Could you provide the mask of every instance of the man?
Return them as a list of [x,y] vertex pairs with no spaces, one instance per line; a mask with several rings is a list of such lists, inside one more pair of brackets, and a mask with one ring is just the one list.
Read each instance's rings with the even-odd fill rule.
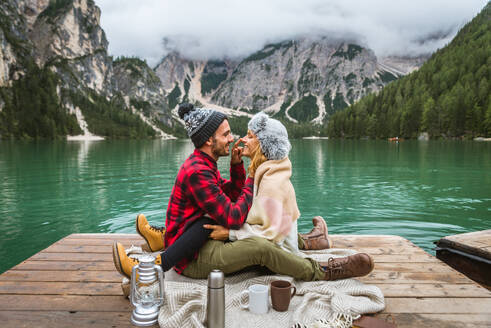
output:
[[[186,129],[195,147],[194,152],[188,157],[179,170],[169,201],[166,218],[166,230],[150,227],[142,214],[137,217],[137,231],[143,235],[152,251],[157,251],[163,248],[164,244],[169,246],[156,261],[163,264],[164,271],[168,270],[168,265],[175,266],[176,272],[181,273],[199,249],[208,240],[209,230],[205,231],[203,224],[211,223],[238,230],[244,222],[252,202],[253,177],[245,178],[246,174],[240,154],[241,150],[236,142],[232,150],[230,174],[230,182],[222,179],[217,168],[217,161],[220,156],[229,156],[229,147],[233,139],[226,115],[217,111],[199,108],[195,108],[190,104],[184,104],[179,107],[179,116],[184,120]],[[129,277],[132,267],[137,261],[127,257],[121,244],[116,244],[113,248],[114,260],[118,271]],[[176,242],[180,243],[180,247],[169,247]]]
[[[267,267],[273,272],[289,275],[300,280],[332,280],[368,274],[373,268],[373,260],[366,254],[358,254],[340,259],[332,259],[327,263],[319,263],[311,259],[305,259],[285,251],[267,239],[254,237],[232,242],[212,240],[207,241],[209,231],[202,234],[203,224],[218,224],[229,229],[239,229],[244,222],[252,202],[253,176],[249,176],[245,181],[245,172],[241,159],[241,148],[237,146],[240,140],[233,145],[231,160],[231,181],[226,181],[221,178],[216,166],[218,158],[229,154],[229,145],[233,140],[225,114],[205,109],[195,109],[190,104],[179,107],[179,115],[185,122],[187,131],[196,148],[194,152],[180,168],[169,202],[166,219],[165,244],[168,248],[156,259],[166,272],[170,262],[178,273],[194,278],[205,278],[212,269],[221,269],[226,274],[235,272],[251,266],[259,265]],[[137,230],[147,241],[151,250],[155,251],[163,247],[162,238],[163,231],[151,227],[141,214],[137,219]],[[120,273],[130,277],[132,267],[138,262],[126,256],[124,249],[120,244],[114,244],[113,255],[116,267]],[[310,234],[304,235],[307,245],[324,248],[327,242],[327,227],[323,221],[313,221],[316,225]],[[183,257],[182,249],[192,251]],[[179,256],[173,256],[180,252]]]

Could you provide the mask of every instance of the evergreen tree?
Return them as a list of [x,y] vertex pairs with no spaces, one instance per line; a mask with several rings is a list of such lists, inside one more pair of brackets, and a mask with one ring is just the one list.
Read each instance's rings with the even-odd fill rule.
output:
[[[449,45],[439,50],[418,70],[400,79],[389,84],[376,95],[369,95],[344,110],[333,115],[329,121],[327,130],[330,137],[359,137],[367,134],[372,137],[383,138],[398,136],[413,138],[426,131],[432,137],[448,136],[453,137],[461,137],[490,136],[491,115],[489,111],[490,104],[491,54],[491,3],[488,3],[482,11],[472,21],[462,28]],[[369,116],[369,124],[352,124],[353,120],[358,121],[358,117],[365,110]]]

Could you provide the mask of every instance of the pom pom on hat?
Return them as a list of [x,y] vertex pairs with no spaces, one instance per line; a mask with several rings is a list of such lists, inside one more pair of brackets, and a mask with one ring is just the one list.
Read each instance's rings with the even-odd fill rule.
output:
[[185,115],[194,110],[194,105],[189,103],[184,103],[179,105],[178,112],[179,117],[184,120]]
[[279,160],[287,157],[291,148],[291,145],[288,139],[288,134],[286,128],[282,123],[275,119],[270,118],[269,116],[262,112],[260,112],[251,119],[248,124],[248,128],[255,134],[259,141],[262,150],[265,156],[270,160]]
[[195,108],[194,105],[187,103],[182,103],[178,109],[178,114],[180,118],[184,120],[187,133],[191,139],[196,148],[200,147],[213,135],[220,125],[228,117],[224,114],[215,110],[200,108]]

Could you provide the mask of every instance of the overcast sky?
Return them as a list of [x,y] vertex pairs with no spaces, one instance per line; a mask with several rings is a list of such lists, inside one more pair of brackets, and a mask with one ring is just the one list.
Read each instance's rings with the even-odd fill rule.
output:
[[[201,59],[245,56],[262,48],[265,44],[307,35],[324,35],[339,38],[355,39],[362,45],[370,47],[379,55],[414,55],[431,52],[448,43],[460,27],[474,17],[486,4],[487,0],[333,0],[130,0],[96,0],[96,4],[101,8],[101,23],[109,41],[109,53],[114,56],[137,56],[145,59],[153,67],[171,49],[177,50],[185,56],[195,59]],[[435,35],[449,35],[443,39],[434,39]]]

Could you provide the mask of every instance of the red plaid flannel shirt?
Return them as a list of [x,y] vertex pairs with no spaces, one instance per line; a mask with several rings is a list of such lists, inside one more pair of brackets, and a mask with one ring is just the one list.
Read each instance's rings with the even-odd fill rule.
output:
[[[253,193],[253,178],[248,178],[245,182],[245,171],[243,163],[231,166],[230,171],[231,180],[222,179],[218,170],[216,161],[204,152],[196,150],[188,157],[179,170],[169,201],[166,217],[165,245],[169,246],[173,244],[193,222],[205,215],[209,216],[219,224],[230,229],[239,229],[244,223],[252,203]],[[175,266],[175,270],[180,274],[192,259],[184,259]],[[194,258],[198,257],[196,252]]]

